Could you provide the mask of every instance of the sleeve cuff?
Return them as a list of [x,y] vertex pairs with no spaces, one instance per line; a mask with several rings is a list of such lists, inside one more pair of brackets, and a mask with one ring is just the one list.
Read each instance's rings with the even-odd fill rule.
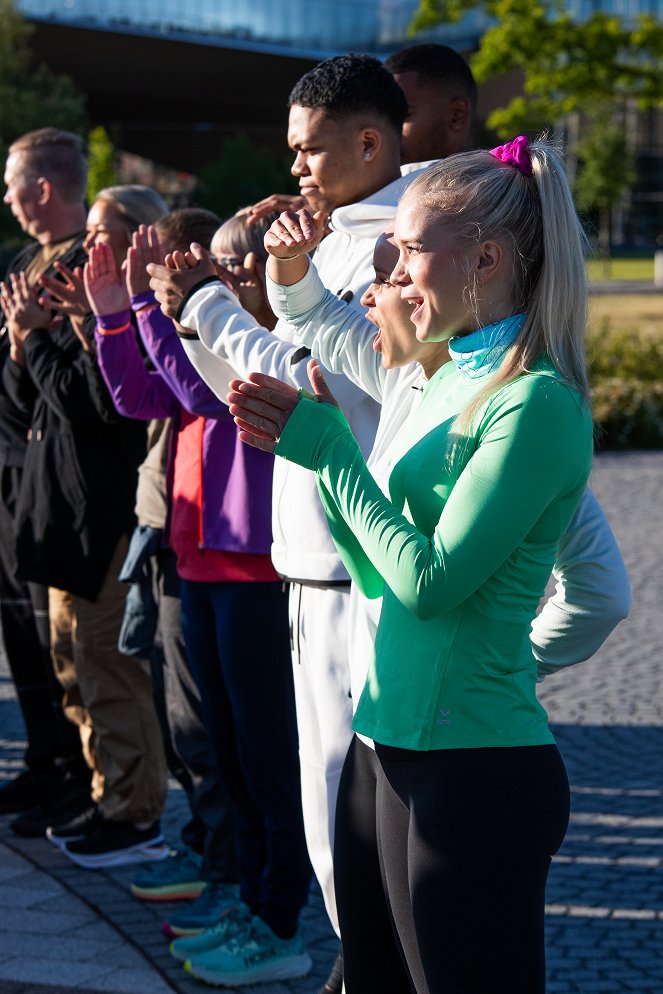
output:
[[124,330],[126,325],[131,325],[131,310],[124,310],[113,314],[101,315],[96,316],[96,323],[99,330],[103,332],[116,331],[120,329]]
[[147,306],[156,305],[157,302],[153,291],[147,290],[135,295],[132,295],[130,299],[132,311],[136,312]]

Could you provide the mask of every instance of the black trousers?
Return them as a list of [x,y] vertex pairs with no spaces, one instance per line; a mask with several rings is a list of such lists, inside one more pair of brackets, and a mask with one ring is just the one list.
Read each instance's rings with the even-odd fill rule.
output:
[[375,753],[355,738],[345,764],[338,798],[335,852],[335,878],[347,994],[371,994],[388,989],[391,994],[414,991],[418,994],[542,994],[545,990],[544,921],[545,886],[551,858],[562,843],[569,816],[569,788],[563,763],[556,746],[441,750],[417,752],[376,745]]
[[82,779],[89,779],[82,756],[78,729],[65,718],[62,709],[62,689],[55,675],[51,658],[48,610],[48,592],[46,587],[17,580],[14,523],[14,515],[21,478],[21,468],[2,465],[0,469],[0,618],[5,648],[26,730],[27,742],[25,761],[28,768],[48,770],[56,763],[80,772]]

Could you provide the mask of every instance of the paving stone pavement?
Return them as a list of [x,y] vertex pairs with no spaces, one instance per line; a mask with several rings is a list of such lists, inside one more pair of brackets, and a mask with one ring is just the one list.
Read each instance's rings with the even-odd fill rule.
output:
[[[568,767],[572,791],[572,817],[566,840],[552,867],[547,894],[548,994],[663,994],[663,663],[661,656],[663,644],[663,452],[603,454],[597,458],[591,482],[614,528],[630,573],[634,600],[632,613],[591,661],[546,680],[539,691]],[[90,872],[76,867],[45,840],[19,840],[8,830],[9,817],[0,817],[0,994],[199,994],[203,987],[187,976],[170,956],[159,926],[165,908],[135,901],[127,891],[133,868]],[[314,886],[303,922],[315,966],[306,979],[253,987],[257,994],[316,994],[334,958],[337,943],[326,919],[319,891]],[[0,780],[21,769],[24,730],[7,671],[0,662]],[[181,790],[171,788],[163,826],[173,842],[184,819],[185,801]]]

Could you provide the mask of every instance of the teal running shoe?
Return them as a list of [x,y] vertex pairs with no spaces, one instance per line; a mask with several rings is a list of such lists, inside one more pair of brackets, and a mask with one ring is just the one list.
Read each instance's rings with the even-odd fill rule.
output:
[[189,848],[172,849],[168,858],[144,869],[134,877],[130,888],[133,895],[141,900],[156,901],[192,900],[200,896],[207,884],[200,878],[201,857]]
[[209,882],[198,898],[185,907],[174,911],[162,925],[162,929],[165,935],[171,939],[178,937],[198,935],[204,930],[212,927],[217,924],[222,916],[239,904],[239,887],[219,882]]
[[172,941],[169,948],[171,953],[175,959],[182,963],[194,957],[212,950],[224,944],[234,937],[241,931],[246,931],[251,922],[251,916],[250,909],[242,902],[227,912],[216,925],[196,935],[177,938]]
[[282,939],[276,936],[262,919],[254,917],[246,930],[240,932],[223,945],[193,957],[185,962],[184,968],[190,975],[211,985],[236,987],[264,982],[285,980],[305,976],[313,966],[300,932],[290,939]]

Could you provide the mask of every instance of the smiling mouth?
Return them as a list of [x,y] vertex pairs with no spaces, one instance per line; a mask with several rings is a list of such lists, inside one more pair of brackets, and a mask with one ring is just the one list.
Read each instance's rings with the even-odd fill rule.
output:
[[410,319],[414,322],[421,313],[424,303],[423,298],[410,298],[407,302],[411,305],[412,309],[410,316]]

